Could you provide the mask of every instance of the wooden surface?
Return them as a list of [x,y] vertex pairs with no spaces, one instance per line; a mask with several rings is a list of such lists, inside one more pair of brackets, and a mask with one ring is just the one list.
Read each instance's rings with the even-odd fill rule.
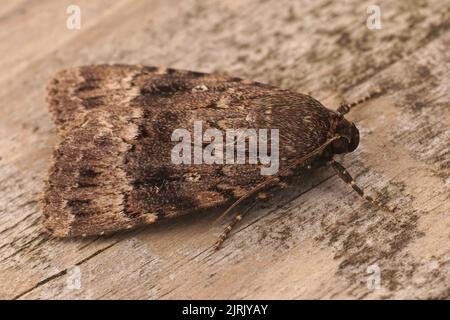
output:
[[[66,25],[66,7],[74,1],[2,1],[0,11],[0,299],[90,298],[108,299],[239,298],[450,298],[450,87],[450,4],[443,1],[376,1],[381,8],[382,30],[370,30],[366,27],[367,7],[372,1],[190,1],[80,1],[82,25],[80,30],[67,30]],[[188,216],[127,233],[108,237],[64,240],[50,239],[42,232],[39,200],[55,138],[55,129],[50,119],[45,101],[47,80],[58,70],[77,65],[120,62],[167,66],[209,72],[217,71],[264,82],[312,95],[331,108],[336,108],[341,101],[359,98],[376,85],[384,87],[384,94],[353,111],[349,118],[357,123],[362,136],[359,149],[341,160],[363,188],[378,191],[383,201],[398,208],[394,215],[374,209],[361,200],[329,169],[299,178],[298,183],[260,203],[235,231],[218,254],[209,249],[224,225],[212,223],[221,210],[213,210],[201,216]],[[367,267],[377,265],[381,273],[381,289],[367,288]],[[80,289],[70,284],[78,269],[81,277]]]

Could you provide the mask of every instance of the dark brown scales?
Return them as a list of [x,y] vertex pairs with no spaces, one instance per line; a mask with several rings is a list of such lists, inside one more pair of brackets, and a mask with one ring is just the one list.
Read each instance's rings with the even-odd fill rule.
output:
[[207,165],[172,165],[170,152],[176,143],[171,141],[171,134],[176,127],[192,130],[195,120],[203,120],[203,131],[208,128],[227,129],[263,128],[280,130],[280,172],[325,143],[331,137],[342,136],[307,161],[297,164],[319,166],[326,164],[334,154],[351,151],[350,144],[356,128],[336,113],[327,109],[312,97],[263,84],[225,76],[161,68],[120,65],[101,65],[76,68],[59,72],[49,85],[49,104],[60,139],[54,153],[54,162],[50,170],[43,200],[44,224],[48,231],[55,236],[95,235],[152,223],[157,220],[226,204],[251,191],[269,178],[260,175],[259,165]]

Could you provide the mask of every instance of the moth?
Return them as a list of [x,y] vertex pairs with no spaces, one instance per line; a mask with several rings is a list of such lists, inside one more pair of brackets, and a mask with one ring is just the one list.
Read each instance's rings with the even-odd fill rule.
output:
[[[344,167],[333,159],[333,155],[351,152],[359,145],[359,132],[355,125],[343,117],[351,108],[369,98],[372,94],[352,104],[341,105],[337,111],[329,110],[312,97],[261,83],[223,75],[135,65],[93,65],[64,70],[55,75],[48,87],[49,108],[56,126],[58,138],[42,201],[45,227],[50,234],[59,237],[98,235],[135,227],[186,214],[195,214],[210,208],[231,204],[225,214],[237,208],[242,201],[256,195],[270,185],[282,183],[283,177],[294,174],[298,168],[317,168],[329,165],[363,198],[382,208],[386,207],[365,194],[356,184]],[[192,128],[199,119],[203,124],[202,130],[212,129],[223,130],[231,128],[277,128],[279,133],[279,172],[270,176],[261,175],[261,163],[228,164],[224,163],[174,164],[170,155],[176,143],[171,137],[176,128]],[[226,229],[214,246],[219,247],[232,228],[243,217],[241,212]]]

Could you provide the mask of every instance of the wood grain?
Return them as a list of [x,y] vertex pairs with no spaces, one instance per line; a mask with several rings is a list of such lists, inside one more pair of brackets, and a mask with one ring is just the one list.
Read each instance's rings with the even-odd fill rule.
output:
[[[343,2],[319,1],[149,1],[78,1],[82,14],[82,30],[66,30],[66,8],[71,1],[5,1],[0,10],[0,98],[0,299],[76,299],[273,298],[277,299],[326,298],[450,298],[450,110],[449,106],[450,52],[450,5],[440,1],[381,1],[382,30],[370,30],[366,28],[367,7],[371,2],[352,0]],[[47,111],[45,87],[52,74],[64,68],[93,63],[137,63],[211,72],[221,72],[265,82],[312,95],[331,108],[336,108],[341,101],[359,98],[376,85],[380,85],[386,93],[351,112],[350,119],[356,122],[362,136],[359,149],[341,160],[360,184],[398,208],[394,215],[375,210],[360,199],[329,169],[314,173],[258,205],[216,254],[210,248],[223,226],[212,222],[221,211],[214,210],[202,216],[188,216],[130,232],[107,237],[64,240],[50,239],[42,232],[39,200],[55,138],[55,130]],[[381,289],[367,288],[367,267],[375,264],[381,269]],[[81,271],[81,289],[72,289],[69,285],[75,266]]]

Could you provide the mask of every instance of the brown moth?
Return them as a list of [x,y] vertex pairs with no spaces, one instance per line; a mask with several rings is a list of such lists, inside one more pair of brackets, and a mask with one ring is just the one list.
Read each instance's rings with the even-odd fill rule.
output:
[[[44,226],[54,236],[63,237],[83,235],[96,235],[153,223],[159,220],[196,212],[235,201],[228,211],[247,198],[301,167],[319,167],[330,164],[346,182],[352,186],[361,196],[378,205],[357,186],[342,166],[333,160],[333,155],[350,152],[359,145],[359,133],[354,124],[342,117],[354,105],[343,105],[335,112],[328,109],[312,97],[260,83],[227,76],[161,68],[130,65],[96,65],[60,71],[49,84],[49,105],[59,136],[43,198]],[[175,128],[192,128],[196,120],[203,120],[203,129],[212,128],[223,130],[230,128],[279,128],[279,174],[272,176],[263,176],[260,172],[261,164],[186,164],[174,165],[171,161],[171,150],[177,142],[172,141],[171,136]],[[238,215],[215,246],[220,245],[234,224],[242,218]]]

